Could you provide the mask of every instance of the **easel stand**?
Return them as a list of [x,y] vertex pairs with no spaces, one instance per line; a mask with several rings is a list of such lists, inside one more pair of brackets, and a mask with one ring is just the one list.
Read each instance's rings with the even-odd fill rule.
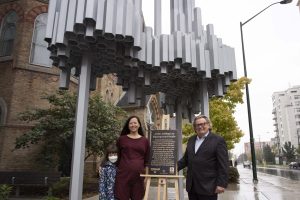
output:
[[168,187],[167,185],[168,179],[175,179],[175,199],[178,200],[179,200],[179,191],[178,184],[179,178],[183,178],[185,176],[177,175],[154,175],[142,174],[141,176],[146,178],[146,189],[145,193],[144,200],[147,200],[149,195],[150,186],[151,180],[152,178],[156,178],[158,179],[157,192],[157,200],[160,200],[161,198],[161,189],[163,189],[163,193],[162,198],[164,200],[168,200],[168,190],[167,192]]

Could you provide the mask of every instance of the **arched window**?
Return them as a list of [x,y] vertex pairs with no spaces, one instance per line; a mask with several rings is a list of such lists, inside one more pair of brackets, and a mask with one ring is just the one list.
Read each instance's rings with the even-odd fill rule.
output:
[[32,43],[31,54],[30,59],[30,63],[38,65],[46,66],[47,67],[51,67],[51,61],[49,57],[50,55],[50,51],[46,49],[48,45],[46,41],[44,40],[46,32],[47,18],[47,13],[43,13],[43,14],[38,15],[35,20],[33,36]]
[[11,11],[11,12],[7,14],[4,18],[2,25],[1,31],[0,42],[0,56],[8,56],[12,55],[14,39],[15,38],[16,30],[17,15],[15,11]]

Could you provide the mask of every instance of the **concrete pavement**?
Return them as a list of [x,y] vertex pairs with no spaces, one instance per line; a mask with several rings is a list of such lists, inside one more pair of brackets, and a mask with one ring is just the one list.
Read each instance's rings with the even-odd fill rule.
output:
[[[252,180],[252,169],[244,168],[242,166],[238,166],[238,170],[240,174],[240,184],[230,184],[226,190],[223,194],[219,195],[219,200],[300,200],[300,181],[294,180],[289,179],[277,176],[258,172],[258,183],[254,184]],[[156,200],[157,192],[157,187],[151,187],[149,196],[148,200]],[[175,193],[174,188],[168,188],[168,199],[171,200],[175,199]],[[99,200],[99,195],[93,197],[84,199],[85,200]],[[33,198],[28,199],[20,198],[10,198],[10,200],[33,200]],[[185,199],[184,200],[188,199],[187,193],[185,191],[184,195]]]
[[[240,174],[240,184],[230,184],[224,194],[219,195],[219,200],[300,200],[300,181],[295,181],[285,178],[277,176],[258,172],[258,183],[254,184],[252,180],[252,169],[243,168],[242,166],[238,166],[238,170]],[[157,189],[155,187],[151,187],[150,191],[149,200],[155,200],[156,198]],[[175,199],[174,189],[169,187],[168,194],[168,199],[171,200]],[[98,196],[90,198],[84,200],[98,200]],[[188,199],[187,193],[185,191],[185,200]]]

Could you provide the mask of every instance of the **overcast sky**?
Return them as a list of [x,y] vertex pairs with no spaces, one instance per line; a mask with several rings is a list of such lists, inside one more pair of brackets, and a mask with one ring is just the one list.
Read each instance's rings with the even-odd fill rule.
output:
[[[299,7],[296,6],[298,0],[294,0],[292,3],[284,5],[280,4],[276,4],[265,11],[245,25],[243,27],[245,51],[248,77],[252,79],[249,89],[254,137],[256,141],[267,141],[275,135],[272,117],[272,93],[278,91],[283,91],[294,85],[300,85],[300,16]],[[222,39],[223,43],[235,48],[238,77],[242,77],[244,73],[242,55],[240,29],[239,25],[240,21],[244,22],[275,1],[268,0],[195,0],[196,7],[200,7],[202,12],[202,22],[205,28],[207,24],[214,24],[214,33]],[[239,126],[245,134],[240,143],[236,145],[234,152],[239,154],[243,152],[243,142],[249,142],[249,131],[246,102],[238,107],[235,116]],[[147,26],[153,26],[154,15],[153,12],[153,4],[154,0],[143,0],[143,12]],[[170,28],[169,23],[169,0],[162,0],[163,8],[163,20],[162,33],[169,33]]]

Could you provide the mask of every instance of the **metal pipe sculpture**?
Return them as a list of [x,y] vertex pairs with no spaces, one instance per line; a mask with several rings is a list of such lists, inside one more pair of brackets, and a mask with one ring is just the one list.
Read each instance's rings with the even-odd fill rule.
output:
[[[200,8],[195,8],[194,0],[170,0],[171,10],[171,34],[161,34],[161,0],[155,0],[155,35],[153,35],[152,28],[145,26],[142,11],[142,0],[50,0],[49,4],[47,28],[45,40],[49,43],[50,57],[53,61],[53,65],[61,68],[60,79],[60,88],[68,89],[72,67],[76,69],[75,75],[79,76],[79,91],[77,107],[75,135],[73,154],[70,199],[82,199],[82,185],[88,98],[88,92],[95,89],[97,77],[101,77],[105,74],[114,73],[118,78],[117,84],[122,86],[123,90],[128,92],[128,102],[142,104],[146,101],[144,96],[160,92],[160,102],[167,115],[176,112],[177,122],[177,128],[181,130],[181,117],[192,118],[193,114],[200,113],[208,115],[208,99],[212,96],[222,96],[226,91],[226,87],[237,78],[234,49],[224,44],[214,33],[213,25],[210,24],[203,28]],[[180,146],[178,157],[181,155],[181,144]]]
[[[101,77],[105,74],[114,73],[118,76],[118,84],[122,86],[124,90],[129,92],[129,103],[136,103],[146,95],[163,92],[165,97],[162,103],[167,113],[173,114],[174,108],[174,99],[184,96],[186,100],[184,104],[184,109],[188,109],[190,113],[197,113],[201,111],[207,114],[204,108],[208,106],[208,95],[199,94],[201,90],[208,90],[210,95],[222,96],[230,82],[236,79],[236,71],[234,49],[224,44],[214,33],[213,25],[210,24],[203,28],[200,8],[194,8],[194,0],[171,0],[171,34],[161,34],[161,9],[155,10],[155,35],[153,35],[151,27],[145,26],[141,8],[141,0],[50,0],[46,40],[49,44],[53,64],[61,69],[61,79],[60,88],[68,88],[71,68],[75,66],[78,76],[80,72],[82,55],[86,53],[90,55],[92,67],[91,89],[94,89],[96,77]],[[156,3],[156,7],[160,8],[160,3]]]

